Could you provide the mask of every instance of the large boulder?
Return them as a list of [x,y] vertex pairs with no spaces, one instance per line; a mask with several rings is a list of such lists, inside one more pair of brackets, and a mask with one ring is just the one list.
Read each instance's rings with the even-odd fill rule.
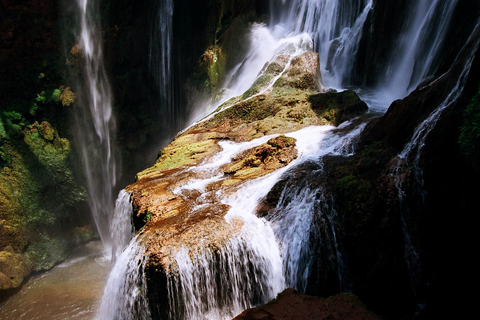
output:
[[[214,255],[231,239],[238,235],[245,222],[240,218],[224,219],[230,208],[220,197],[235,193],[244,183],[284,167],[296,158],[295,139],[282,135],[313,125],[338,124],[366,111],[355,103],[346,107],[339,103],[329,108],[343,110],[353,106],[353,112],[343,112],[342,118],[334,117],[327,119],[318,112],[322,87],[319,81],[319,71],[318,54],[307,52],[296,57],[278,56],[268,63],[251,88],[243,95],[227,101],[208,117],[182,132],[160,152],[157,162],[151,167],[137,174],[135,182],[125,189],[131,193],[134,210],[134,224],[139,231],[139,240],[145,248],[145,253],[148,257],[146,268],[148,275],[149,296],[153,304],[165,303],[167,299],[167,289],[165,285],[176,272],[175,255],[181,250],[187,250],[189,255],[208,252]],[[208,168],[208,163],[225,150],[224,143],[235,143],[250,142],[269,135],[273,136],[250,146],[231,156],[215,168]],[[353,92],[328,93],[328,101],[333,100],[339,102],[352,100]],[[200,181],[206,181],[198,185],[194,185]],[[293,63],[287,64],[290,59]]]
[[283,320],[292,319],[299,320],[322,319],[362,320],[378,320],[382,318],[367,310],[360,300],[354,295],[347,293],[341,294],[327,298],[322,298],[300,294],[293,289],[286,289],[273,300],[264,305],[255,308],[249,309],[237,316],[232,320]]

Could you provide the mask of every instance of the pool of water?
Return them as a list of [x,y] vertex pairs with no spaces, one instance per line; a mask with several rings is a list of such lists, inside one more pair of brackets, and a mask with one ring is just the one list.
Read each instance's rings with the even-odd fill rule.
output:
[[77,249],[68,260],[45,273],[33,277],[14,295],[0,305],[0,319],[5,320],[16,319],[35,320],[52,320],[79,319],[86,320],[93,319],[101,302],[103,292],[110,268],[110,260],[100,241],[94,241]]

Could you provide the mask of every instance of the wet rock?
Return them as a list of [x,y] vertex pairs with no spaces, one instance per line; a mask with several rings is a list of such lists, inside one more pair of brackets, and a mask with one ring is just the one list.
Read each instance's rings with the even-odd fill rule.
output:
[[30,273],[31,269],[31,265],[27,259],[23,255],[14,253],[12,248],[10,246],[10,250],[0,251],[0,290],[4,290],[19,287],[23,281],[26,276]]
[[[244,222],[241,218],[224,219],[231,207],[221,200],[238,190],[247,182],[283,168],[297,158],[296,140],[283,135],[309,126],[339,123],[359,114],[364,109],[358,108],[349,114],[346,110],[352,106],[342,106],[345,101],[357,107],[354,103],[350,103],[351,93],[338,93],[339,99],[332,98],[336,103],[329,110],[338,110],[341,115],[325,121],[314,109],[319,109],[319,97],[311,99],[312,94],[320,95],[318,53],[308,52],[298,56],[292,57],[284,55],[277,57],[266,66],[252,87],[242,96],[236,97],[220,106],[216,111],[202,121],[179,133],[173,141],[161,151],[155,165],[136,174],[136,182],[125,188],[131,193],[134,210],[134,223],[137,229],[141,229],[139,236],[148,256],[146,267],[149,279],[164,283],[177,272],[175,256],[181,251],[186,250],[193,261],[204,254],[220,259],[223,250],[231,239],[239,238]],[[219,167],[207,167],[223,149],[221,142],[237,143],[248,142],[269,135],[275,135],[264,143],[259,143],[232,155]],[[159,303],[167,299],[165,290],[152,281],[147,284],[151,289],[149,294],[151,299]],[[272,83],[274,79],[281,79],[281,82]]]
[[262,176],[287,165],[297,157],[297,151],[295,148],[295,139],[282,135],[271,139],[266,143],[255,148],[247,150],[235,156],[230,164],[224,166],[223,170],[225,174],[232,175],[234,179],[245,179],[249,177],[252,178]]
[[363,114],[368,110],[368,106],[358,96],[354,90],[346,90],[341,92],[329,92],[313,95],[309,97],[309,101],[312,105],[312,109],[323,119],[327,122],[337,125],[356,116]]
[[301,294],[292,289],[287,289],[279,294],[277,298],[262,306],[246,310],[232,320],[255,320],[259,319],[266,320],[283,320],[292,319],[299,320],[322,319],[362,320],[378,320],[382,318],[367,310],[357,297],[351,294],[346,293],[326,298],[320,298]]

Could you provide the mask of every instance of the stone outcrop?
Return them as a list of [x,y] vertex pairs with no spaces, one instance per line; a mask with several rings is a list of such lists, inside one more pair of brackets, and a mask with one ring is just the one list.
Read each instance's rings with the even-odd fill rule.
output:
[[[329,93],[327,99],[322,99],[321,86],[318,81],[319,71],[318,54],[307,52],[297,57],[279,56],[266,66],[250,90],[243,95],[226,102],[208,117],[182,132],[160,152],[157,162],[151,167],[136,174],[136,182],[125,189],[132,193],[135,227],[141,230],[139,236],[149,258],[146,267],[149,273],[149,278],[164,282],[169,272],[175,272],[174,254],[182,247],[187,248],[190,253],[208,251],[214,252],[238,233],[244,222],[236,218],[228,224],[224,218],[230,207],[222,202],[219,196],[234,192],[245,182],[272,172],[287,165],[296,158],[295,139],[282,135],[312,125],[337,124],[365,112],[368,107],[350,92]],[[221,143],[228,142],[237,144],[270,135],[274,136],[265,142],[242,151],[232,157],[212,172],[201,167],[222,151]],[[167,299],[158,297],[167,293],[154,282],[148,284],[156,302]],[[189,184],[204,180],[210,181],[199,187],[185,188]],[[330,101],[354,101],[349,108],[341,104],[335,105]],[[325,109],[331,113],[330,117],[325,117]],[[290,68],[286,68],[290,59]]]
[[362,320],[379,320],[382,318],[367,310],[357,297],[351,294],[346,293],[326,298],[322,298],[311,296],[301,294],[292,289],[287,289],[279,294],[277,298],[262,306],[246,310],[232,320],[283,320],[292,319],[299,320],[322,319]]

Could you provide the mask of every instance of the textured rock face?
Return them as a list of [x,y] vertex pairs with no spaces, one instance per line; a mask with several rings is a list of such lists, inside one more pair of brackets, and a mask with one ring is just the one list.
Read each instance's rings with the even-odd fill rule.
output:
[[[279,56],[266,66],[250,90],[243,95],[232,99],[219,107],[213,114],[179,134],[174,141],[162,150],[155,165],[137,174],[135,182],[126,188],[132,193],[136,228],[142,228],[139,236],[149,258],[146,268],[150,273],[150,278],[163,284],[170,273],[175,273],[175,254],[183,247],[191,254],[216,251],[238,234],[244,222],[237,217],[227,223],[225,216],[231,206],[222,203],[221,198],[236,191],[243,183],[267,174],[287,165],[296,158],[295,139],[282,135],[308,126],[337,123],[363,113],[367,105],[353,107],[350,113],[345,113],[342,117],[332,116],[327,119],[324,115],[324,109],[339,110],[344,107],[332,106],[320,98],[320,93],[318,54],[307,52],[297,57]],[[265,142],[245,148],[231,155],[217,166],[209,167],[210,163],[226,150],[227,144],[240,144],[270,135],[274,136]],[[166,299],[166,289],[153,282],[148,284],[157,302]],[[345,96],[346,101],[351,98],[353,92],[329,93],[327,101]]]
[[360,320],[378,320],[382,318],[368,311],[358,298],[351,294],[346,293],[328,298],[321,298],[299,294],[299,293],[292,289],[287,289],[278,295],[276,299],[260,307],[249,309],[237,316],[232,320],[284,320],[291,319],[300,320],[323,319]]
[[[413,312],[418,302],[427,303],[422,315],[426,318],[466,315],[470,305],[474,304],[470,297],[454,297],[453,292],[466,292],[472,283],[479,283],[478,273],[471,268],[476,249],[473,243],[478,243],[478,215],[471,213],[476,212],[477,204],[473,193],[478,193],[478,172],[462,157],[458,146],[459,128],[466,105],[478,89],[480,54],[477,50],[462,96],[446,109],[426,139],[421,154],[412,154],[410,158],[401,160],[397,156],[411,139],[415,129],[455,90],[459,75],[465,66],[470,52],[468,50],[460,55],[456,63],[442,76],[419,87],[403,100],[395,101],[384,116],[368,125],[362,135],[356,155],[349,159],[330,158],[325,160],[325,167],[331,176],[330,184],[342,226],[342,237],[355,293],[376,312],[391,317],[396,317]],[[446,252],[459,252],[463,252],[455,262],[444,261]],[[467,48],[470,50],[480,34],[478,29]],[[461,304],[465,306],[461,311],[452,306]],[[402,192],[398,189],[401,180]]]

